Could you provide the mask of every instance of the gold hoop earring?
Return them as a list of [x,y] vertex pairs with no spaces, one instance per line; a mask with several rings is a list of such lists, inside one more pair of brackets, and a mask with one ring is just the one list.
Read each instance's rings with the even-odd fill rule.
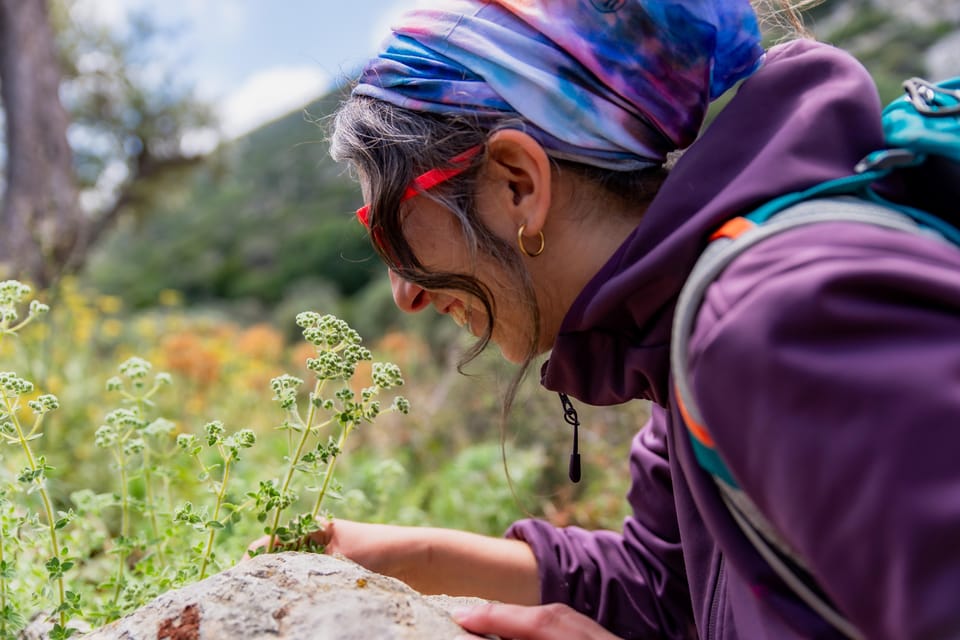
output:
[[544,251],[545,245],[545,239],[542,231],[538,231],[539,245],[537,250],[533,252],[527,250],[524,244],[523,235],[526,227],[525,224],[520,226],[517,236],[517,241],[521,252],[528,257],[537,257]]

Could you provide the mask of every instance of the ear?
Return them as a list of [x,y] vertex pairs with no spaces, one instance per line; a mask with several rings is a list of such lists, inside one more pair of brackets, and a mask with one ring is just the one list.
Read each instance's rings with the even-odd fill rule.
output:
[[495,210],[507,216],[514,236],[521,225],[525,225],[524,236],[534,238],[543,230],[551,203],[551,162],[543,148],[533,137],[519,130],[505,129],[494,132],[488,139],[488,163],[486,171],[488,193],[493,197]]

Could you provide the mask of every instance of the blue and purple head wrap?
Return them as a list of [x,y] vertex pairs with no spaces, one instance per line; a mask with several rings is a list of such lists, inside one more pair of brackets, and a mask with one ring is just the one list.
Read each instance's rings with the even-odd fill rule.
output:
[[756,16],[748,0],[437,0],[430,9],[411,9],[398,20],[377,57],[367,64],[353,92],[421,112],[473,115],[483,119],[516,116],[552,156],[625,171],[663,162],[668,152],[688,146],[696,137],[710,101],[758,68],[763,55]]

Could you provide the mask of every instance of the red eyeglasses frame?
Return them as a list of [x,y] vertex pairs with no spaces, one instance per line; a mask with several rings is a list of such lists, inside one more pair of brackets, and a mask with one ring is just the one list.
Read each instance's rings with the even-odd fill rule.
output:
[[[435,168],[427,171],[414,179],[401,198],[401,202],[406,201],[429,190],[446,181],[466,171],[469,167],[469,161],[483,149],[482,144],[470,148],[452,158],[450,167],[442,168]],[[357,209],[356,215],[361,224],[369,229],[369,205],[365,205]]]

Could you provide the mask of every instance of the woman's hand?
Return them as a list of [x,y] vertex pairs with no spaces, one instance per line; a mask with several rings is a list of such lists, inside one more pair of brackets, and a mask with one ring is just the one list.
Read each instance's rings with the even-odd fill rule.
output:
[[[450,529],[366,523],[338,519],[326,523],[310,536],[313,543],[324,546],[325,553],[342,555],[372,571],[397,578],[422,593],[480,597],[489,600],[519,604],[533,604],[540,601],[540,587],[536,560],[530,547],[524,541],[486,536]],[[249,545],[248,551],[267,546],[269,538],[265,535]]]
[[[393,549],[396,536],[392,534],[390,525],[378,525],[338,519],[324,522],[318,530],[310,534],[309,539],[314,545],[323,546],[325,554],[340,554],[374,572],[392,575],[396,572],[393,563],[397,550]],[[244,555],[244,559],[250,558],[249,552],[262,548],[266,549],[269,543],[269,536],[265,535],[248,545],[248,553]],[[287,546],[292,550],[297,547]]]
[[467,630],[478,635],[490,634],[515,640],[615,640],[616,636],[607,631],[596,622],[565,605],[559,604],[552,604],[540,606],[525,606],[492,603],[482,605],[454,614],[454,619]]

